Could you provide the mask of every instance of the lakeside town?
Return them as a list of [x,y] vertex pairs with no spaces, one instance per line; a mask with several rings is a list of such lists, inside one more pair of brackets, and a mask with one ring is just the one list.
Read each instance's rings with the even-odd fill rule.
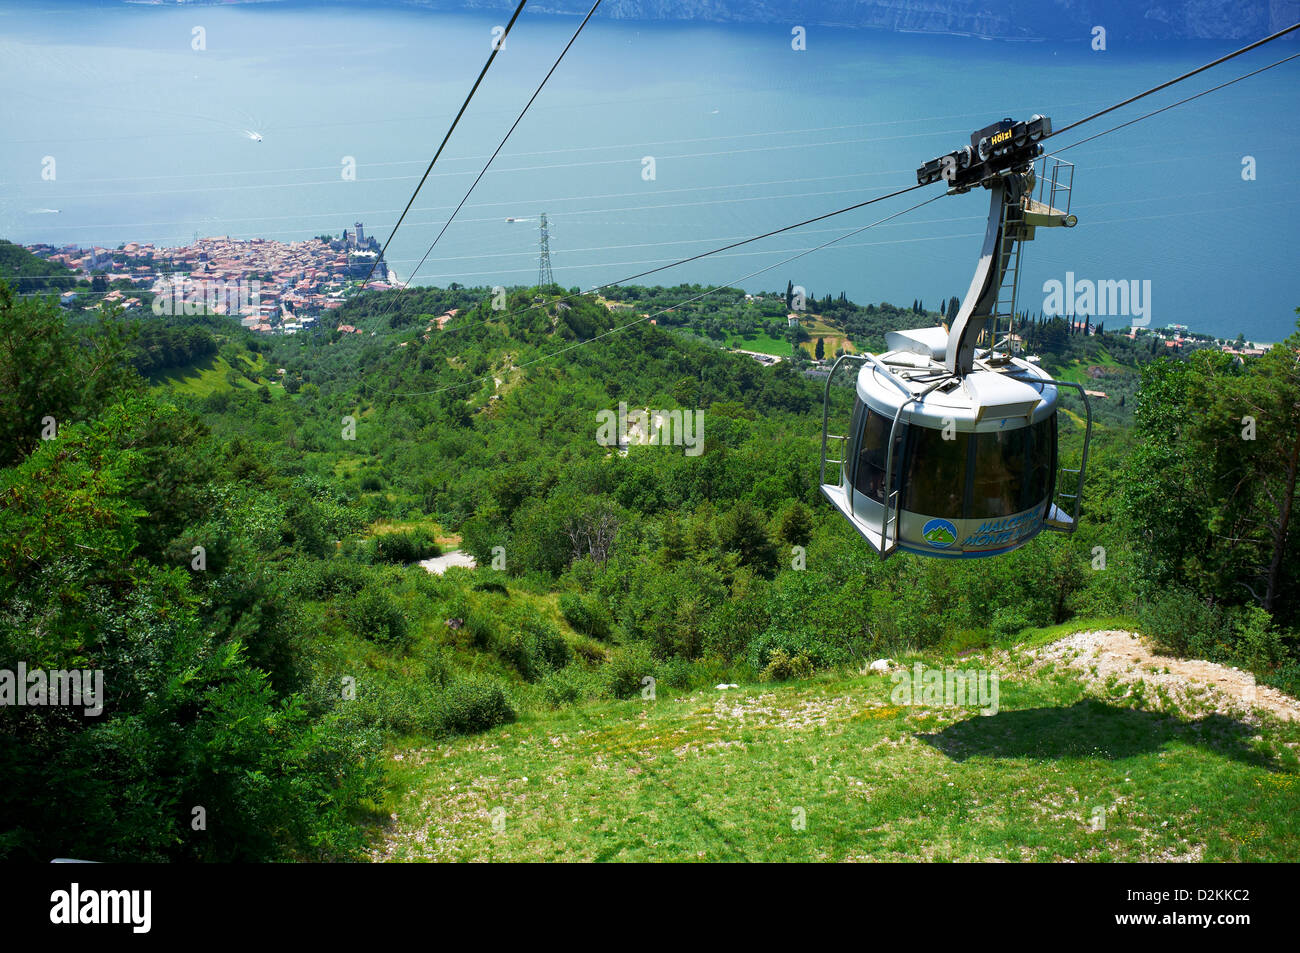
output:
[[[60,293],[60,301],[66,308],[96,308],[102,302],[130,311],[152,310],[156,315],[205,312],[236,317],[246,329],[265,334],[294,334],[322,322],[333,330],[330,313],[342,308],[346,299],[364,289],[382,291],[397,287],[397,279],[384,260],[379,242],[366,232],[362,221],[337,236],[321,235],[306,240],[286,242],[258,238],[236,239],[226,236],[196,238],[190,246],[158,247],[152,242],[127,242],[115,249],[39,243],[25,246],[32,253],[77,272],[78,288]],[[1166,349],[1178,350],[1214,347],[1237,357],[1262,356],[1270,345],[1239,339],[1232,341],[1192,331],[1187,325],[1170,323],[1162,328],[1129,328],[1127,335],[1153,334]],[[731,347],[768,367],[783,360],[777,354]],[[819,327],[816,316],[791,312],[786,315],[789,326]],[[807,373],[824,374],[837,353],[811,361]],[[1086,321],[1077,328],[1084,334],[1095,334],[1096,328]],[[631,306],[614,301],[602,301],[607,307],[622,309]],[[1019,335],[1011,335],[1013,350],[1023,350]],[[353,326],[340,322],[338,331],[358,333]],[[440,330],[455,312],[436,319]],[[765,295],[745,294],[746,301],[762,301]]]
[[284,242],[262,239],[235,239],[227,236],[198,238],[187,247],[158,247],[149,242],[128,242],[116,249],[40,244],[25,246],[34,254],[80,273],[92,282],[92,290],[72,289],[59,294],[64,307],[94,307],[101,301],[135,312],[149,306],[156,314],[205,312],[237,316],[243,326],[257,332],[291,334],[309,327],[342,306],[346,297],[362,289],[389,290],[397,280],[384,261],[379,243],[357,222],[338,238],[325,235],[302,241]]

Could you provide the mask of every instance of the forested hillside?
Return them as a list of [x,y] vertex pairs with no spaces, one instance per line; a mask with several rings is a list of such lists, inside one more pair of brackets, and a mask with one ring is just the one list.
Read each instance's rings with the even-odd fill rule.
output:
[[[1082,530],[1070,537],[1046,533],[1018,552],[992,560],[879,559],[818,497],[821,384],[788,361],[769,368],[684,333],[683,322],[640,320],[669,289],[620,289],[621,309],[555,289],[513,289],[502,302],[488,289],[425,289],[354,297],[330,326],[289,337],[258,338],[228,319],[109,315],[74,322],[52,301],[0,290],[0,667],[103,668],[109,701],[101,717],[57,708],[7,708],[1,731],[0,856],[36,859],[322,859],[360,856],[402,778],[385,769],[384,751],[484,730],[533,713],[637,696],[650,676],[667,697],[712,684],[800,679],[910,649],[966,650],[1079,617],[1136,618],[1166,648],[1241,665],[1293,693],[1300,687],[1295,584],[1300,553],[1292,520],[1300,414],[1299,336],[1245,365],[1212,351],[1156,360],[1112,332],[1045,347],[1044,360],[1064,372],[1105,366],[1132,383],[1127,407],[1098,414]],[[679,446],[609,446],[598,440],[598,413],[629,407],[702,412],[702,453]],[[459,546],[481,567],[431,575],[417,562]],[[1063,420],[1063,460],[1079,459],[1079,423]],[[856,336],[873,332],[834,308],[823,313]]]

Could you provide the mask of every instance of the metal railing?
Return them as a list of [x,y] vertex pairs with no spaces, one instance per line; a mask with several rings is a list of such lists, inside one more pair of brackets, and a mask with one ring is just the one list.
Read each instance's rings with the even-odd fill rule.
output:
[[[831,389],[836,374],[842,363],[856,361],[865,363],[869,360],[879,364],[879,361],[870,355],[842,354],[835,362],[827,378],[824,390],[821,454],[819,477],[820,484],[827,485],[825,476],[827,462],[840,465],[840,476],[835,485],[843,485],[845,478],[844,465],[847,459],[844,449],[844,442],[848,439],[846,435],[829,435],[828,428]],[[840,460],[827,460],[827,443],[831,439],[840,441]],[[856,402],[856,378],[853,384],[853,394]]]
[[1042,164],[1042,173],[1038,175],[1038,200],[1069,215],[1072,195],[1074,164],[1064,160],[1053,158],[1053,164],[1049,173],[1047,166],[1047,155],[1035,161]]

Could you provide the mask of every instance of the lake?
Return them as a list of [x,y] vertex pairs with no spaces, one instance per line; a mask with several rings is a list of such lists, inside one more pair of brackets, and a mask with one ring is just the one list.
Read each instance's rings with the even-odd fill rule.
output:
[[[554,275],[562,285],[589,287],[912,184],[918,164],[967,143],[971,131],[1005,116],[1050,115],[1058,127],[1242,45],[1198,41],[1092,52],[1086,36],[1073,43],[1019,43],[809,26],[805,51],[794,51],[788,26],[736,27],[601,20],[591,23],[420,272],[416,283],[529,284],[537,281],[538,214],[548,214]],[[396,7],[341,8],[283,4],[186,7],[0,0],[0,236],[18,242],[116,246],[129,240],[183,245],[199,234],[298,240],[364,222],[368,233],[385,239],[485,59],[499,16],[438,14]],[[1151,281],[1151,324],[1177,323],[1220,335],[1275,342],[1294,330],[1300,296],[1295,156],[1300,153],[1298,60],[1073,150],[1077,228],[1044,230],[1026,247],[1020,306],[1037,312],[1050,279]],[[987,202],[982,192],[950,198],[741,283],[738,278],[933,195],[933,191],[899,198],[660,274],[652,283],[741,284],[749,290],[784,289],[788,279],[813,294],[930,305],[966,291],[978,252]],[[523,15],[387,255],[405,280],[578,22],[576,18]],[[1297,51],[1284,39],[1052,142],[1063,145]],[[1255,179],[1242,178],[1246,156],[1254,157]]]

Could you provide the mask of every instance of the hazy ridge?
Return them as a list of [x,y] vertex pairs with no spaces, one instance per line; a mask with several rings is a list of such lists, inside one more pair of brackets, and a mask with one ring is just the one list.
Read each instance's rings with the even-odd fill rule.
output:
[[[691,21],[719,23],[781,23],[880,29],[910,32],[970,35],[1007,39],[1066,39],[1091,36],[1093,26],[1104,25],[1109,39],[1128,40],[1179,39],[1238,39],[1258,37],[1300,20],[1300,0],[1167,0],[1163,2],[1133,2],[1129,0],[1011,0],[1005,3],[991,3],[986,0],[822,0],[816,3],[783,0],[605,0],[599,15],[612,19]],[[440,10],[513,10],[514,0],[400,0],[406,4]],[[580,15],[590,8],[587,0],[544,0],[529,5],[531,12]]]

